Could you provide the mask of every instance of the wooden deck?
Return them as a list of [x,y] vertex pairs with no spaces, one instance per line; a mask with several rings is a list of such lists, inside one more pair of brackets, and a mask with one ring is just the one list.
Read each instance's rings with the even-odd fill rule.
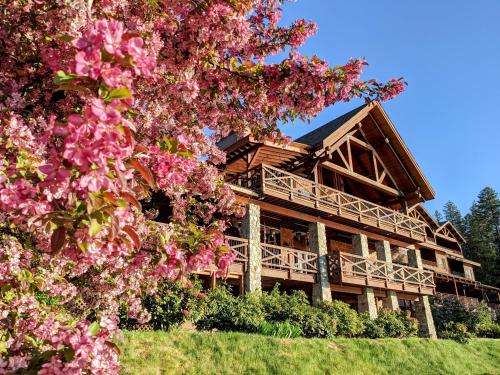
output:
[[328,216],[334,216],[347,222],[361,224],[372,228],[378,231],[390,232],[406,238],[418,241],[426,241],[425,223],[417,219],[393,210],[301,177],[285,171],[263,164],[252,170],[247,175],[234,177],[230,182],[262,193],[264,197],[268,196],[313,209]]
[[365,286],[396,291],[429,295],[434,293],[435,285],[432,272],[419,269],[407,266],[370,259],[355,255],[341,252],[329,253],[329,264],[330,282],[343,284]]

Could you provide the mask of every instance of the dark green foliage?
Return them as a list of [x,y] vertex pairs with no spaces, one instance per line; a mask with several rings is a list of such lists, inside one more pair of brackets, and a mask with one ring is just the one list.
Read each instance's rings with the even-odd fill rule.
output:
[[465,230],[465,226],[464,219],[460,211],[454,202],[449,201],[444,204],[443,210],[444,220],[451,222],[456,229],[464,236]]
[[285,338],[293,338],[302,336],[302,329],[298,326],[294,324],[287,320],[282,322],[270,322],[264,321],[259,328],[259,333],[267,336],[271,336]]
[[208,294],[204,311],[200,318],[196,322],[197,329],[208,330],[214,329],[230,331],[257,332],[264,321],[264,313],[259,296],[252,294],[248,294],[242,297],[235,297],[225,286],[219,286]]
[[295,318],[292,322],[300,326],[305,337],[310,337],[327,338],[334,337],[336,332],[336,323],[328,314],[317,308],[310,306],[302,311],[300,315]]
[[455,328],[458,330],[457,335],[461,335],[464,325],[468,334],[478,337],[482,337],[499,338],[500,326],[495,320],[495,314],[486,304],[482,303],[473,308],[467,308],[454,297],[450,297],[440,301],[433,301],[432,306],[432,312],[437,331],[440,337],[449,337]]
[[463,323],[449,322],[444,325],[444,329],[439,336],[444,339],[450,339],[458,342],[464,344],[468,343],[472,337],[472,334],[468,330],[467,326]]
[[464,306],[455,298],[444,298],[441,304],[435,301],[431,305],[435,326],[438,333],[444,331],[446,324],[450,322],[463,323],[467,323],[469,315]]
[[[153,325],[154,330],[168,330],[173,327],[177,326],[188,320],[196,320],[200,316],[205,296],[201,291],[201,286],[198,280],[193,280],[190,286],[186,286],[179,282],[165,282],[159,285],[158,291],[154,294],[146,297],[143,301],[143,305],[151,315],[151,319],[148,323]],[[137,322],[132,319],[128,319],[123,312],[121,315],[121,325],[132,329]]]
[[379,312],[378,318],[371,320],[369,319],[368,315],[364,314],[361,315],[364,320],[365,330],[363,335],[368,338],[404,338],[416,336],[418,329],[418,324],[415,319],[411,318],[404,312],[395,312],[383,310]]
[[331,302],[322,302],[318,307],[336,321],[337,333],[338,336],[351,337],[359,336],[365,329],[364,323],[357,312],[351,308],[348,304],[338,300],[335,300]]

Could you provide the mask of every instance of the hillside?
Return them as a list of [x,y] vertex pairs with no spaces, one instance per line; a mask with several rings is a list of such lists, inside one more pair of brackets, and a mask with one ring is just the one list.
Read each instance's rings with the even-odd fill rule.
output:
[[379,340],[357,339],[285,339],[238,333],[218,333],[174,331],[169,333],[161,332],[125,332],[125,340],[120,346],[122,350],[121,362],[124,366],[123,374],[306,374],[370,374],[455,374],[500,374],[500,340],[476,339],[465,345],[446,340],[433,341],[422,339],[387,339]]

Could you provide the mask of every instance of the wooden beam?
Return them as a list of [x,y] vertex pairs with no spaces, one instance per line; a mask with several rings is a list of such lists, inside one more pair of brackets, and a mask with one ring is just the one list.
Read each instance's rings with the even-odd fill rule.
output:
[[362,183],[367,184],[373,187],[390,195],[395,196],[401,196],[401,194],[395,189],[376,181],[340,166],[328,161],[322,162],[322,166],[326,168]]

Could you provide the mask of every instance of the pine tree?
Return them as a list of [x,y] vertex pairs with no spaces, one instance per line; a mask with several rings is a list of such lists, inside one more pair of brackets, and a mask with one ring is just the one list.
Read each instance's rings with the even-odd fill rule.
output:
[[481,267],[477,269],[476,276],[479,281],[489,285],[500,286],[500,201],[496,192],[492,188],[486,187],[478,194],[478,200],[473,203],[470,212],[466,217],[466,236],[467,242],[464,249],[465,257],[477,261],[481,263]]
[[454,202],[447,201],[443,208],[443,214],[445,220],[451,222],[456,229],[463,235],[465,234],[465,229],[464,220],[460,211]]
[[438,223],[442,223],[443,221],[443,217],[440,211],[439,210],[435,210],[434,214],[434,218]]

